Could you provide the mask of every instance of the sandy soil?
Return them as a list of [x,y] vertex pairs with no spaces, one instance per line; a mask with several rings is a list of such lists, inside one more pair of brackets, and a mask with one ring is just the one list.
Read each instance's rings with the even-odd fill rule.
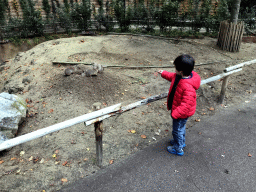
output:
[[[199,73],[202,80],[221,73],[225,67],[256,58],[255,52],[256,44],[243,42],[239,53],[231,53],[220,50],[216,45],[216,39],[211,38],[197,39],[182,39],[178,43],[171,40],[157,39],[145,37],[108,35],[104,36],[63,38],[42,43],[27,51],[18,54],[8,62],[0,67],[4,67],[0,73],[0,90],[12,92],[27,100],[28,108],[28,116],[25,122],[19,128],[18,136],[91,112],[94,102],[101,102],[103,107],[113,105],[121,102],[123,106],[153,95],[167,92],[170,84],[155,72],[162,68],[127,69],[123,68],[105,68],[104,72],[95,77],[86,77],[76,74],[64,76],[65,65],[53,65],[52,61],[92,62],[104,65],[149,66],[161,66],[172,65],[173,60],[179,55],[185,53],[190,54],[195,58],[196,64],[216,62],[208,65],[195,66],[195,71]],[[0,179],[1,191],[55,191],[68,184],[91,175],[100,170],[96,163],[94,129],[93,125],[85,127],[82,123],[20,145],[0,153]],[[166,99],[158,101],[103,121],[104,130],[103,143],[104,154],[103,165],[105,167],[122,160],[131,154],[165,137],[171,137],[171,129],[172,123],[169,113],[166,109]],[[188,120],[187,133],[199,121],[207,121],[207,117],[214,114],[224,107],[230,107],[234,104],[246,101],[247,96],[255,92],[256,64],[245,67],[242,71],[230,77],[224,106],[217,103],[222,81],[216,81],[203,86],[198,91],[198,105],[196,114]],[[174,68],[163,68],[169,71],[174,71]],[[145,134],[146,138],[140,136]],[[135,129],[135,133],[130,132]]]

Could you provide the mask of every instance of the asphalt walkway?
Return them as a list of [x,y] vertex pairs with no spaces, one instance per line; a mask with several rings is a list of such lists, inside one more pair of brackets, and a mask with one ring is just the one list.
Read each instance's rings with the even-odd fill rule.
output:
[[241,104],[225,108],[209,118],[208,121],[202,121],[190,128],[191,130],[186,137],[186,142],[185,155],[181,157],[171,154],[166,151],[166,147],[168,146],[169,138],[147,147],[119,163],[114,164],[90,177],[80,180],[77,182],[64,187],[61,191],[67,192],[71,191],[74,192],[79,191],[88,192],[122,192],[143,191],[147,192],[156,191],[235,191],[256,191],[256,108],[256,95],[252,95],[250,100],[241,102]]

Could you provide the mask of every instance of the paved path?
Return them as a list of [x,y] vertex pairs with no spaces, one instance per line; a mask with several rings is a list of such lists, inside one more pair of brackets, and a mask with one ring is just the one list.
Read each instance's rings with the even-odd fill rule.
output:
[[[242,102],[241,104],[224,109],[208,119],[208,121],[202,121],[192,128],[186,137],[187,141],[185,151],[185,155],[181,157],[170,154],[166,151],[169,139],[165,139],[142,150],[119,163],[114,164],[92,176],[64,187],[61,191],[106,192],[125,192],[138,191],[142,192],[161,191],[241,191],[256,191],[256,108],[256,94],[247,102]],[[253,157],[248,157],[249,152]]]

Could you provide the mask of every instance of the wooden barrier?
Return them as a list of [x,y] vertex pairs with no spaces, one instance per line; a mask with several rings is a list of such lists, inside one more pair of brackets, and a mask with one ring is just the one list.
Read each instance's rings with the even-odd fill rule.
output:
[[239,51],[242,38],[244,30],[244,23],[243,21],[237,24],[231,23],[226,20],[221,22],[220,25],[218,37],[217,44],[222,50],[230,51],[231,52],[235,52]]

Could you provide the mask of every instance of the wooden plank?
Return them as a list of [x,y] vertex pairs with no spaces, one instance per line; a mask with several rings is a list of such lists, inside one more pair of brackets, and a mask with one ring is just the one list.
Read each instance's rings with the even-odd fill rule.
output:
[[231,23],[232,27],[230,33],[230,37],[228,50],[231,51],[229,52],[233,51],[234,42],[236,33],[236,27],[237,25],[233,23]]
[[239,39],[237,41],[238,45],[237,46],[237,51],[239,51],[242,40],[243,35],[244,31],[244,23],[242,20],[241,25]]
[[230,25],[226,20],[225,22],[225,28],[224,35],[224,39],[222,47],[223,50],[226,50],[227,49],[228,39],[229,39]]

